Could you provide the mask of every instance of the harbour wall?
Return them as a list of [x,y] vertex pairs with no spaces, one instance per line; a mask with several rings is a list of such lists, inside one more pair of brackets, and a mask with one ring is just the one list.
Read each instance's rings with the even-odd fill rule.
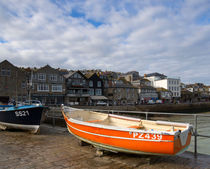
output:
[[[145,105],[125,106],[73,106],[76,108],[88,109],[107,110],[111,110],[130,111],[134,111],[153,112],[159,112],[178,113],[197,113],[210,112],[210,102],[206,103],[202,103],[182,104],[165,104]],[[48,123],[53,125],[64,126],[66,125],[62,116],[61,109],[60,107],[49,107],[45,112],[43,116],[42,121],[44,123]]]
[[210,102],[206,102],[204,103],[200,103],[182,104],[163,104],[145,105],[126,106],[74,106],[77,108],[93,109],[112,110],[131,111],[135,111],[154,112],[160,112],[179,113],[199,113],[206,112],[210,111]]

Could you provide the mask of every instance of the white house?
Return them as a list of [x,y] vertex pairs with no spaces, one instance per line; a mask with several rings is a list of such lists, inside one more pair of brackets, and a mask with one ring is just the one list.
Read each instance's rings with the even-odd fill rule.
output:
[[172,97],[181,97],[181,92],[180,83],[180,79],[176,78],[165,78],[167,79],[163,79],[154,81],[154,87],[162,87],[172,92]]
[[166,89],[170,91],[171,91],[172,95],[173,98],[177,98],[181,97],[181,92],[180,83],[181,83],[179,78],[169,78],[166,76],[162,74],[156,73],[151,73],[153,74],[146,75],[145,78],[151,81],[151,84],[156,88],[161,88],[161,87]]

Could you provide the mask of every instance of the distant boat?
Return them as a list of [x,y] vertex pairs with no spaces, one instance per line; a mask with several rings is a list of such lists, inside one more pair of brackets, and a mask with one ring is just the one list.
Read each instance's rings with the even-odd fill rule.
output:
[[10,105],[1,105],[0,108],[0,129],[6,130],[7,129],[18,129],[30,131],[32,133],[37,133],[39,129],[43,110],[44,107],[42,105],[38,106],[32,105],[14,106]]
[[69,107],[63,106],[62,108],[62,112],[68,128],[69,132],[75,136],[82,141],[89,143],[93,145],[99,150],[105,150],[117,152],[122,152],[140,154],[163,155],[175,155],[179,154],[183,152],[187,149],[190,144],[192,131],[192,126],[187,123],[181,123],[161,121],[142,120],[142,119],[110,114],[101,113],[88,110],[77,109]]

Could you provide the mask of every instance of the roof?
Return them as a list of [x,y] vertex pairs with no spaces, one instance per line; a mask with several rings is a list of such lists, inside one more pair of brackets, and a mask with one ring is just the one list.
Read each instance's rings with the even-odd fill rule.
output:
[[100,79],[99,73],[97,72],[93,73],[89,73],[85,74],[86,78],[91,79],[92,77],[96,77]]
[[65,78],[68,78],[74,74],[76,72],[69,72],[69,73],[64,75]]
[[156,88],[156,89],[159,93],[160,91],[164,92],[168,92],[169,90],[166,89],[161,87],[162,88]]
[[156,73],[145,74],[146,78],[147,77],[157,76],[162,78],[166,78],[168,76],[166,76],[163,74],[162,74],[155,72]]
[[108,100],[108,98],[104,96],[91,96],[89,97],[93,100]]
[[88,73],[84,75],[88,78],[88,79],[96,73]]
[[145,89],[156,90],[156,88],[152,86],[143,85],[139,85],[138,88],[143,89],[144,88]]
[[16,68],[19,68],[15,66],[7,60],[3,60],[5,61],[0,62],[0,65],[9,65]]
[[72,76],[73,74],[78,73],[84,78],[87,79],[87,78],[83,73],[78,70],[79,71],[71,71],[67,74],[64,75],[64,76],[66,79]]
[[118,78],[116,82],[119,81],[117,82],[121,81],[125,84],[131,85],[132,84],[123,77],[119,77],[121,78]]

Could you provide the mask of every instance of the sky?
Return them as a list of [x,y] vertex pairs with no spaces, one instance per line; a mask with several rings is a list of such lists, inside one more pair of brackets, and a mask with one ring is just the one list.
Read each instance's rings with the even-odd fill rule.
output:
[[16,66],[27,67],[41,67],[47,64],[54,68],[61,68],[77,70],[80,69],[97,69],[115,71],[119,72],[138,71],[140,75],[156,72],[165,74],[169,77],[179,77],[183,83],[203,83],[210,86],[210,0],[108,0],[0,0],[0,62],[6,59]]

